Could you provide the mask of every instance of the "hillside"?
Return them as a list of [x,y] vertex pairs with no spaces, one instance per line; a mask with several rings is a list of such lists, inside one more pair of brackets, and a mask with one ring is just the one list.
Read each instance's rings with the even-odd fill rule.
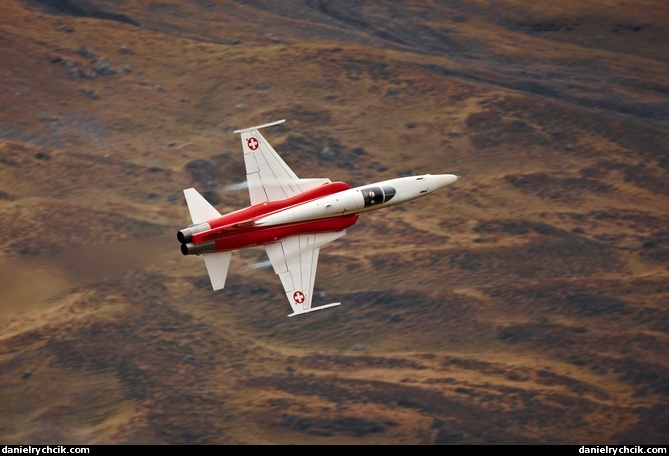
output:
[[[561,2],[559,7],[524,1],[267,1],[7,0],[0,3],[0,241],[0,440],[8,444],[667,444],[669,416],[669,232],[667,200],[669,193],[669,3],[653,0],[634,3],[586,0]],[[411,203],[362,216],[346,236],[322,249],[316,282],[317,304],[341,300],[342,306],[294,319],[263,248],[235,252],[225,290],[213,292],[201,258],[181,256],[175,234],[191,222],[181,189],[195,186],[223,213],[248,206],[243,158],[236,129],[285,118],[286,123],[262,132],[300,177],[326,177],[356,185],[414,173],[454,173],[462,176],[456,184]]]

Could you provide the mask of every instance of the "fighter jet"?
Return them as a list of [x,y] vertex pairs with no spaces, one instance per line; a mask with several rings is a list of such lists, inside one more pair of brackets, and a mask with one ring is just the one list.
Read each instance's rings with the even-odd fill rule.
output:
[[333,182],[328,179],[299,179],[258,130],[284,123],[286,119],[234,131],[241,136],[251,206],[222,216],[195,188],[184,189],[184,194],[193,223],[176,234],[184,255],[199,255],[203,257],[213,289],[218,290],[224,287],[230,263],[232,251],[254,246],[264,246],[275,273],[279,276],[292,310],[290,317],[341,305],[339,302],[313,307],[312,300],[320,247],[343,236],[348,228],[356,223],[361,213],[397,205],[429,194],[455,182],[459,177],[453,174],[423,175],[397,178],[353,188],[343,182]]

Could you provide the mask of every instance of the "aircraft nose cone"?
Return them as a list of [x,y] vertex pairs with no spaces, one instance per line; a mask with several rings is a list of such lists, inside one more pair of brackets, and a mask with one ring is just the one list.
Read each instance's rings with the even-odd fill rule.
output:
[[438,175],[434,175],[435,181],[436,179],[437,188],[441,188],[451,184],[457,181],[458,180],[458,176],[451,174],[440,174]]

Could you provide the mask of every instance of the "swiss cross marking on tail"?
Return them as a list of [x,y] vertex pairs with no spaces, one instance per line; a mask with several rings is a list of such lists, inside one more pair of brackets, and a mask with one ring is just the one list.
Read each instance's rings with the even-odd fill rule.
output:
[[296,303],[301,304],[303,303],[306,297],[305,296],[302,292],[298,290],[294,293],[293,298]]
[[252,150],[256,150],[259,146],[259,142],[254,138],[252,137],[247,140],[247,143],[248,147]]

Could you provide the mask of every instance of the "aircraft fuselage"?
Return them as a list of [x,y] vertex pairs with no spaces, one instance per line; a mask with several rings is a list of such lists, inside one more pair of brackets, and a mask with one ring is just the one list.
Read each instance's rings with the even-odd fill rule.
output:
[[177,236],[181,244],[181,250],[184,255],[209,253],[234,250],[276,242],[286,237],[301,234],[332,232],[343,230],[353,225],[358,219],[360,213],[371,211],[403,203],[431,193],[458,180],[455,175],[428,175],[423,175],[397,178],[354,188],[343,182],[329,182],[287,199],[256,204],[209,221],[191,226],[178,232]]

